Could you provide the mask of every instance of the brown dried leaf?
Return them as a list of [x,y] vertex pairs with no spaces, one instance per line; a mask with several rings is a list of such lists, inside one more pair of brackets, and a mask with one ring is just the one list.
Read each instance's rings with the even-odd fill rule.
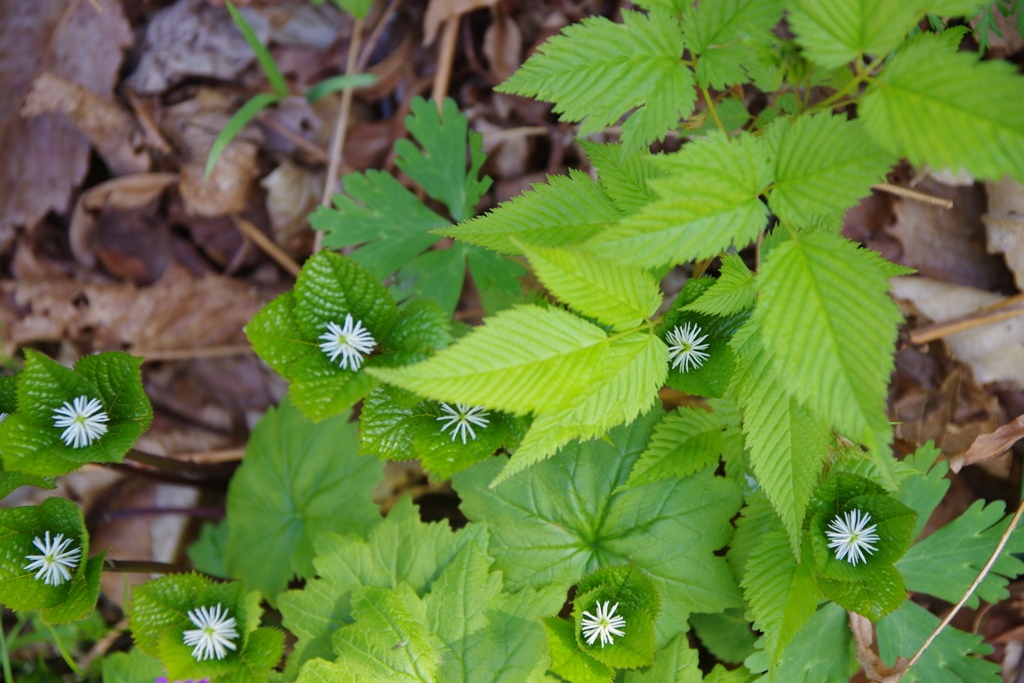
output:
[[987,183],[988,203],[988,211],[982,218],[987,230],[987,245],[989,253],[1003,253],[1008,268],[1013,272],[1017,288],[1024,290],[1024,186],[1009,177],[1001,181]]
[[143,147],[144,135],[131,113],[113,101],[73,82],[49,72],[44,72],[34,82],[21,111],[22,117],[34,117],[46,114],[60,113],[69,117],[77,129],[87,137],[115,174],[122,175],[147,172],[151,166],[149,152]]
[[[201,77],[227,81],[232,81],[255,60],[255,55],[225,9],[212,6],[203,0],[179,0],[155,15],[146,30],[145,50],[135,71],[125,82],[128,87],[141,94],[160,94],[189,77]],[[241,8],[241,12],[250,23],[261,42],[267,43],[270,33],[270,25],[268,20],[250,8]]]
[[38,73],[47,70],[103,96],[111,95],[121,62],[123,48],[132,43],[132,34],[119,2],[105,2],[105,11],[100,13],[86,0],[4,0],[0,5],[0,81],[5,85],[0,91],[0,242],[17,226],[33,226],[49,211],[66,212],[69,193],[83,178],[88,165],[89,142],[66,117],[51,114],[24,120],[19,113],[25,95]]
[[501,0],[430,0],[427,10],[424,16],[424,36],[423,45],[432,45],[440,27],[447,19],[459,16],[478,9],[495,5]]
[[494,19],[485,33],[483,43],[483,52],[489,63],[491,72],[499,82],[509,79],[522,63],[522,51],[523,37],[518,25],[512,18],[498,11],[499,5],[491,12]]
[[950,468],[955,472],[959,472],[962,467],[993,459],[1009,450],[1017,441],[1024,437],[1024,414],[1014,420],[1000,427],[994,432],[977,437],[971,446],[964,454],[954,457],[950,462]]
[[307,243],[312,234],[306,216],[317,206],[323,181],[320,176],[297,165],[286,159],[259,183],[267,192],[266,207],[275,242],[283,247],[292,255],[297,255],[309,247]]
[[893,668],[886,665],[872,648],[874,641],[874,625],[866,618],[853,612],[848,612],[850,626],[856,644],[857,660],[864,668],[865,673],[868,679],[882,683],[897,683],[909,667],[909,661],[902,656],[898,656]]
[[250,187],[257,174],[257,145],[235,137],[224,149],[214,166],[209,178],[205,178],[206,160],[205,154],[184,164],[181,169],[180,193],[187,213],[200,216],[213,217],[240,213],[245,207]]

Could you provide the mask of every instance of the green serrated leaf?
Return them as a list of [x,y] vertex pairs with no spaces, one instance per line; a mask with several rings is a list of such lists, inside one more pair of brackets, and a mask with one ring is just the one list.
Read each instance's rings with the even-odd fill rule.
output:
[[86,560],[85,566],[74,574],[67,596],[60,604],[43,608],[41,614],[43,621],[49,624],[61,624],[79,621],[86,618],[95,611],[100,591],[100,581],[106,550]]
[[[654,623],[660,613],[660,597],[652,581],[632,563],[605,567],[582,578],[578,584],[573,613],[577,645],[587,654],[610,667],[632,669],[653,664],[655,646]],[[599,604],[608,607],[611,602],[615,604],[615,613],[625,619],[624,635],[614,639],[612,643],[606,645],[597,641],[589,646],[582,632],[582,623],[586,613],[592,616],[597,613]]]
[[692,72],[682,63],[683,43],[677,19],[659,9],[652,9],[650,16],[634,11],[622,11],[623,24],[617,24],[603,17],[590,17],[569,26],[542,46],[507,82],[498,87],[499,91],[555,101],[554,111],[567,121],[583,121],[579,135],[589,135],[615,123],[631,109],[637,108],[623,125],[622,140],[625,148],[634,149],[658,140],[692,112],[695,100]]
[[897,161],[893,156],[875,143],[860,121],[849,121],[842,115],[820,114],[816,116],[803,116],[792,122],[788,119],[779,119],[766,129],[764,137],[772,152],[775,168],[775,183],[768,199],[773,212],[783,220],[799,225],[809,225],[817,216],[843,212],[871,193],[871,184],[884,181],[888,169]]
[[243,463],[232,478],[228,493],[227,506],[230,523],[224,563],[230,575],[244,580],[249,588],[259,590],[272,605],[294,575],[311,579],[316,573],[312,563],[314,537],[325,532],[365,534],[381,519],[378,508],[370,499],[369,492],[383,477],[379,462],[371,458],[359,459],[356,426],[347,411],[314,425],[286,402],[277,408],[270,408],[253,430]]
[[534,272],[551,294],[583,315],[620,330],[635,329],[654,314],[662,302],[663,296],[656,282],[649,272],[639,268],[622,266],[600,260],[581,252],[554,248],[532,247],[513,239],[513,241],[529,259]]
[[438,238],[428,231],[449,225],[449,221],[427,208],[391,174],[371,169],[361,173],[350,174],[343,177],[344,194],[335,194],[333,198],[334,208],[318,207],[309,217],[311,227],[325,233],[324,246],[335,248],[362,245],[350,256],[379,279],[388,277],[432,245]]
[[[801,629],[783,653],[783,659],[776,668],[774,680],[789,683],[847,683],[859,666],[854,656],[854,644],[846,610],[834,603],[826,603]],[[770,676],[759,678],[757,683],[770,683]]]
[[726,557],[733,570],[738,583],[742,583],[750,555],[758,548],[764,535],[779,528],[781,521],[762,491],[756,490],[748,495],[746,503],[740,512],[740,516],[735,522],[736,529]]
[[897,496],[901,502],[917,512],[918,516],[912,539],[917,539],[923,530],[931,514],[943,498],[951,483],[946,476],[950,465],[945,461],[936,463],[936,458],[941,454],[941,450],[935,447],[933,440],[918,448],[914,455],[904,461],[912,463],[916,472],[903,481]]
[[[449,97],[444,100],[443,111],[439,112],[435,102],[416,97],[411,101],[411,112],[405,119],[406,127],[423,149],[418,148],[409,140],[402,139],[395,142],[396,165],[411,178],[422,186],[431,197],[445,203],[457,223],[473,216],[475,205],[491,185],[491,178],[478,179],[480,169],[487,156],[481,150],[482,134],[468,130],[468,117],[459,111],[456,102]],[[467,155],[471,162],[469,171],[465,170]]]
[[836,0],[826,3],[819,0],[787,0],[789,22],[808,58],[825,69],[836,68],[866,55],[884,56],[901,42],[907,33],[923,15],[923,7],[917,3],[882,0]]
[[756,298],[756,287],[753,274],[746,266],[741,257],[735,254],[727,254],[722,257],[721,273],[714,284],[704,291],[696,301],[687,305],[685,309],[707,314],[721,316],[732,316],[746,311],[754,305]]
[[739,664],[754,652],[755,635],[751,628],[751,624],[744,618],[743,609],[731,608],[720,613],[710,614],[693,614],[690,618],[690,623],[704,647],[720,661],[731,664]]
[[766,638],[765,651],[769,660],[769,669],[774,670],[788,645],[799,631],[815,613],[820,598],[815,583],[814,559],[809,542],[804,544],[799,563],[793,553],[789,537],[784,530],[768,532],[748,559],[742,586],[754,618],[754,627],[763,632]]
[[659,164],[666,172],[666,177],[651,180],[650,184],[661,198],[592,239],[583,247],[598,256],[619,263],[654,267],[714,256],[734,245],[739,249],[753,241],[766,224],[767,208],[758,198],[772,180],[767,148],[761,140],[745,134],[731,139],[717,132],[708,137],[685,145],[681,151],[659,159]]
[[207,523],[201,528],[199,538],[189,546],[187,553],[192,565],[196,570],[209,575],[221,578],[228,578],[229,574],[225,564],[226,548],[228,541],[229,529],[227,520],[223,520],[217,524]]
[[611,683],[615,675],[614,669],[593,658],[582,649],[575,640],[575,623],[554,616],[543,619],[547,635],[547,640],[551,655],[551,671],[571,683]]
[[411,366],[392,369],[375,368],[368,370],[373,376],[396,386],[436,400],[478,405],[519,415],[529,412],[556,409],[570,403],[603,378],[610,354],[608,336],[599,328],[559,309],[534,306],[520,306],[499,313],[450,347],[424,362]]
[[598,172],[600,187],[620,212],[624,215],[632,214],[646,205],[656,200],[657,196],[649,184],[649,180],[660,177],[664,174],[658,165],[651,163],[652,157],[649,150],[645,147],[635,150],[626,150],[619,144],[603,144],[581,139],[577,140],[586,153],[589,160]]
[[127,652],[118,652],[110,654],[102,658],[102,677],[103,683],[151,683],[164,673],[163,665],[157,660],[143,653],[141,649],[136,647]]
[[827,232],[803,233],[775,247],[765,261],[759,278],[762,297],[755,311],[765,348],[772,356],[772,365],[794,398],[847,435],[868,446],[880,464],[883,476],[892,479],[888,447],[893,434],[885,409],[888,382],[893,366],[893,348],[901,315],[888,294],[888,280],[875,261],[854,243]]
[[[982,635],[967,633],[947,625],[924,652],[916,664],[907,671],[903,678],[908,683],[960,683],[967,681],[974,683],[999,683],[1002,679],[999,665],[976,655],[992,654],[993,647],[985,642]],[[911,658],[939,624],[941,620],[922,607],[907,599],[896,612],[880,620],[877,625],[877,636],[880,658],[889,665],[895,664],[897,656]]]
[[[935,168],[965,169],[980,179],[998,179],[1008,174],[1024,182],[1024,111],[1014,104],[1024,99],[1024,81],[1013,66],[1001,60],[979,62],[976,54],[952,50],[942,36],[925,35],[918,38],[897,53],[875,83],[870,86],[858,104],[858,113],[875,139],[896,155],[906,157],[915,165],[927,164]],[[899,3],[882,3],[895,6]]]
[[699,56],[696,71],[697,79],[701,86],[719,89],[749,80],[742,65],[751,61],[752,49],[742,42],[746,27],[769,31],[778,23],[782,12],[783,0],[727,0],[716,2],[705,2],[696,6],[688,6],[684,14],[683,29],[685,45]]
[[294,653],[289,657],[286,676],[294,677],[303,663],[315,658],[334,659],[330,637],[340,626],[353,620],[350,610],[351,592],[363,586],[395,588],[402,582],[409,584],[420,596],[424,596],[459,551],[471,542],[487,547],[487,525],[471,525],[453,533],[447,523],[424,524],[410,498],[401,498],[385,519],[370,532],[367,540],[352,536],[344,537],[327,532],[314,540],[316,555],[313,561],[319,578],[308,581],[303,589],[287,591],[278,596],[278,606],[284,617],[284,624],[298,639]]
[[[685,628],[685,618],[691,611],[712,612],[740,604],[738,591],[722,558],[711,553],[726,543],[733,532],[728,521],[741,505],[739,486],[726,478],[715,477],[710,469],[683,480],[660,481],[626,493],[612,493],[628,479],[628,473],[645,447],[661,411],[655,410],[629,426],[612,429],[608,434],[611,444],[601,440],[566,446],[559,454],[525,471],[513,485],[488,488],[503,463],[492,458],[454,477],[454,487],[463,500],[462,511],[472,520],[487,520],[493,534],[490,551],[510,590],[559,584],[571,586],[581,574],[605,566],[631,561],[651,576],[663,599],[663,617],[656,622],[660,645]],[[568,491],[573,505],[563,502]]]
[[434,402],[428,401],[420,404],[421,417],[416,423],[414,435],[413,454],[421,460],[422,466],[438,480],[443,481],[460,471],[492,455],[504,445],[511,447],[522,437],[522,428],[518,419],[496,411],[491,411],[481,417],[487,421],[486,426],[475,425],[473,435],[463,443],[450,428],[445,431],[450,422],[442,422],[442,418],[450,417],[450,413]]
[[[929,594],[955,603],[964,595],[993,553],[1009,522],[1003,515],[1005,504],[999,500],[986,505],[979,499],[954,520],[911,547],[896,565],[905,579],[909,590]],[[1015,554],[1024,552],[1024,531],[1018,529],[1013,532],[1005,549],[984,579],[968,600],[967,605],[976,609],[980,599],[993,604],[1008,597],[1006,586],[1009,579],[1024,573],[1024,563]]]
[[532,189],[505,202],[483,215],[464,222],[435,231],[458,240],[506,254],[522,253],[508,238],[514,237],[528,244],[547,247],[553,247],[585,241],[621,218],[622,212],[616,205],[613,195],[607,193],[585,173],[571,169],[568,176],[549,175],[546,183],[532,183]]

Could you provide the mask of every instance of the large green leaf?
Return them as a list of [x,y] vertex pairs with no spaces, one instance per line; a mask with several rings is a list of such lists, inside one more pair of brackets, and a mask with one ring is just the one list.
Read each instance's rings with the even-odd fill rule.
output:
[[865,93],[858,106],[858,113],[876,140],[897,155],[906,157],[915,165],[927,164],[935,168],[965,169],[979,178],[996,180],[1008,174],[1024,183],[1024,110],[1016,104],[1024,99],[1024,81],[1014,66],[1002,60],[979,62],[978,56],[970,52],[956,52],[944,37],[926,35],[916,39],[901,50]]
[[[847,612],[836,603],[827,603],[817,611],[796,635],[783,653],[783,658],[775,670],[774,680],[768,675],[758,679],[757,683],[769,683],[773,680],[788,683],[847,683],[859,667],[854,656],[854,642],[849,626]],[[766,664],[753,670],[764,670],[768,668]],[[752,664],[753,657],[747,660],[747,666]]]
[[[905,673],[902,680],[908,683],[998,683],[1002,681],[999,665],[979,657],[993,652],[992,646],[984,642],[983,635],[968,633],[947,625],[924,652],[919,661]],[[876,632],[880,656],[885,663],[892,666],[897,656],[912,657],[940,622],[939,618],[908,599],[899,610],[879,621]]]
[[391,384],[436,400],[477,405],[521,415],[531,411],[558,409],[571,404],[595,383],[605,378],[610,351],[610,340],[603,330],[565,311],[530,305],[502,311],[448,349],[419,364],[395,369],[372,368],[369,373]]
[[893,366],[893,348],[901,315],[888,294],[888,277],[877,256],[836,235],[821,231],[800,234],[772,249],[760,273],[761,300],[755,312],[766,351],[770,353],[779,378],[797,400],[850,437],[868,446],[879,461],[883,476],[891,477],[891,459],[887,450],[893,434],[885,409],[888,383]]
[[700,641],[719,661],[731,664],[741,664],[754,650],[755,635],[751,628],[751,624],[744,616],[743,610],[739,608],[730,608],[722,612],[713,614],[693,614],[690,618],[690,623]]
[[618,209],[625,215],[629,215],[655,200],[657,196],[647,182],[662,175],[661,169],[652,162],[652,157],[648,149],[626,150],[619,144],[605,144],[584,140],[578,140],[598,174],[600,187]]
[[802,226],[814,224],[816,217],[843,212],[871,192],[871,184],[884,181],[885,175],[896,159],[872,140],[860,121],[849,121],[842,115],[819,114],[815,116],[804,116],[791,123],[789,119],[779,119],[766,130],[765,139],[771,149],[775,168],[775,183],[768,200],[774,213],[784,220]]
[[691,611],[713,612],[740,604],[739,592],[723,559],[712,554],[732,537],[731,519],[741,503],[739,486],[730,480],[714,476],[710,468],[688,478],[661,481],[623,493],[612,493],[622,485],[646,444],[661,412],[656,410],[627,427],[613,428],[608,435],[611,443],[600,441],[568,445],[558,455],[527,470],[512,484],[492,489],[488,486],[503,464],[496,459],[482,463],[454,477],[454,486],[463,501],[462,511],[472,520],[487,520],[492,534],[490,550],[510,589],[574,584],[582,573],[606,566],[632,561],[651,577],[663,598],[663,615],[656,624],[661,645],[685,628],[685,618]]
[[736,315],[752,307],[756,299],[756,287],[753,274],[747,267],[740,256],[736,254],[727,254],[722,257],[720,275],[712,286],[702,293],[697,300],[687,305],[686,309],[711,315],[726,316]]
[[886,0],[787,0],[788,18],[791,26],[809,59],[827,69],[838,68],[864,55],[884,56],[901,42],[906,34],[923,15],[923,3]]
[[249,588],[260,590],[272,604],[294,575],[311,579],[316,573],[312,563],[314,536],[324,532],[364,535],[381,519],[378,509],[370,499],[370,492],[383,476],[379,462],[370,458],[359,458],[356,425],[345,412],[314,425],[286,401],[279,408],[270,408],[253,430],[244,461],[231,480],[228,495],[229,536],[225,555],[226,567],[230,575],[244,580]]
[[586,173],[571,169],[568,176],[549,176],[546,183],[533,183],[531,191],[525,192],[489,211],[484,215],[435,231],[468,243],[508,254],[522,253],[509,239],[514,237],[527,244],[551,247],[585,241],[609,225],[617,222],[622,214],[613,201]]
[[542,46],[499,90],[554,101],[554,111],[568,121],[583,121],[579,134],[588,135],[614,124],[630,110],[636,108],[623,126],[622,138],[625,148],[636,148],[659,139],[691,113],[695,100],[692,72],[682,63],[683,43],[677,19],[656,8],[649,15],[627,10],[622,12],[623,23],[619,24],[602,17],[590,17],[569,26]]
[[654,278],[648,271],[635,267],[621,266],[611,262],[600,260],[581,252],[555,248],[533,247],[519,243],[523,253],[528,257],[535,273],[551,294],[583,315],[621,330],[633,329],[645,322],[661,305],[663,296]]
[[703,2],[685,9],[683,24],[684,39],[688,49],[699,56],[696,71],[697,80],[704,87],[710,86],[720,89],[749,80],[741,65],[752,61],[752,50],[742,40],[747,27],[764,31],[772,30],[779,21],[782,11],[783,0],[720,0],[716,2]]
[[605,259],[619,263],[654,267],[714,256],[733,245],[740,249],[754,240],[766,224],[767,208],[759,197],[771,182],[772,176],[766,145],[759,139],[746,135],[731,139],[716,131],[708,138],[688,143],[680,152],[659,158],[658,163],[666,173],[666,177],[651,180],[650,184],[661,198],[594,238],[583,247]]
[[[431,197],[445,203],[456,222],[466,220],[474,214],[474,207],[493,182],[488,176],[479,181],[478,176],[486,156],[481,150],[483,134],[468,130],[468,117],[458,110],[458,106],[452,98],[446,98],[439,113],[435,102],[416,97],[411,101],[411,112],[405,119],[406,127],[423,149],[418,148],[410,140],[402,139],[395,142],[396,165],[410,177],[421,185]],[[467,155],[471,161],[470,170],[466,170]]]

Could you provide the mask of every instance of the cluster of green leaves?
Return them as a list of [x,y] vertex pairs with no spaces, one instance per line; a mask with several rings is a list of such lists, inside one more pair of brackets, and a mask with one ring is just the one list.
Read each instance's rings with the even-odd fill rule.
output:
[[[488,308],[520,293],[521,285],[517,277],[526,273],[518,263],[468,244],[456,244],[444,249],[428,250],[440,237],[433,232],[450,225],[450,221],[424,204],[392,175],[382,171],[368,170],[343,177],[344,193],[333,196],[335,207],[322,207],[309,216],[313,227],[325,233],[324,244],[331,247],[358,247],[351,256],[380,280],[395,275],[393,292],[399,300],[411,296],[433,298],[451,315],[459,299],[467,266]],[[444,101],[440,112],[435,103],[416,96],[411,103],[411,113],[406,117],[405,126],[419,145],[404,139],[395,142],[396,165],[411,179],[420,185],[429,197],[443,204],[456,223],[473,217],[474,208],[491,184],[491,178],[477,179],[486,156],[482,151],[482,134],[468,130],[468,120],[450,97]],[[466,171],[467,156],[471,163]]]
[[[259,594],[254,591],[247,594],[241,582],[218,583],[197,574],[179,574],[155,580],[134,589],[132,603],[129,613],[130,627],[137,647],[145,654],[161,661],[171,680],[208,678],[214,683],[260,683],[267,680],[269,672],[280,661],[284,647],[284,633],[277,629],[260,625],[262,613]],[[192,647],[184,644],[183,633],[195,627],[187,613],[201,607],[213,608],[219,605],[234,620],[239,636],[234,650],[229,650],[224,658],[199,661],[191,655]]]
[[[290,97],[291,93],[286,80],[266,46],[262,43],[249,22],[231,1],[227,0],[226,5],[232,19],[253,51],[271,87],[272,92],[260,92],[245,102],[231,118],[215,139],[208,155],[205,174],[208,179],[213,170],[219,157],[234,137],[264,109],[278,104]],[[347,74],[330,77],[316,84],[305,95],[306,100],[311,103],[329,94],[346,89],[353,89],[371,85],[377,81],[377,75],[367,74]],[[358,17],[365,17],[371,4],[370,0],[336,0],[337,4],[344,10]]]

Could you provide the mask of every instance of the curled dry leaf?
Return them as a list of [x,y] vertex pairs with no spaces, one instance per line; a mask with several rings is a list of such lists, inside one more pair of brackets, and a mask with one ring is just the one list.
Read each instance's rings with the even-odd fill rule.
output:
[[[1004,382],[1014,388],[1024,387],[1024,317],[1014,317],[944,337],[956,357],[971,367],[978,382],[985,384],[992,382]],[[937,323],[961,317],[1004,301],[1007,297],[984,290],[941,282],[925,277],[901,276],[892,279],[893,293],[897,299],[909,302],[926,317]]]
[[909,667],[909,660],[899,655],[894,666],[890,667],[883,662],[872,648],[874,640],[874,626],[867,618],[848,610],[849,624],[855,640],[857,661],[864,667],[865,674],[869,680],[881,683],[897,683]]
[[485,33],[482,48],[490,66],[491,72],[499,82],[503,82],[512,76],[522,63],[522,51],[523,37],[518,25],[512,18],[501,11],[501,5],[492,6],[492,22]]
[[423,28],[424,36],[423,45],[429,45],[433,43],[440,27],[447,19],[460,16],[474,10],[495,5],[501,0],[430,0],[424,19]]
[[208,178],[205,177],[206,156],[202,155],[184,164],[181,169],[180,192],[187,213],[200,216],[213,217],[239,213],[244,210],[250,188],[257,175],[257,146],[249,141],[235,138],[225,147]]
[[9,281],[0,283],[0,310],[4,347],[11,354],[26,343],[71,340],[89,343],[96,350],[132,349],[149,350],[204,347],[244,341],[242,330],[266,300],[248,285],[235,279],[213,275],[195,278],[180,265],[172,264],[158,282],[145,288],[129,284],[94,284],[60,280],[32,283]]
[[96,258],[89,242],[92,230],[95,225],[97,214],[104,209],[127,211],[143,207],[159,197],[166,189],[178,182],[178,175],[173,173],[140,173],[113,179],[92,187],[81,195],[73,212],[69,229],[69,240],[72,252],[77,262],[87,267],[94,267]]
[[1014,420],[1000,427],[994,433],[979,436],[966,452],[951,459],[950,466],[954,472],[958,472],[965,466],[987,461],[997,457],[1009,450],[1015,443],[1024,437],[1024,414]]
[[318,205],[323,182],[320,177],[286,159],[273,171],[260,181],[260,185],[267,191],[266,206],[275,242],[283,247],[293,255],[297,255],[302,251],[311,235],[307,215]]
[[988,211],[982,218],[986,228],[988,240],[987,245],[990,253],[1003,253],[1007,266],[1012,272],[1018,289],[1024,290],[1024,186],[1007,176],[1003,181],[987,183],[988,199]]
[[[144,51],[135,72],[125,81],[128,87],[141,94],[159,94],[189,77],[202,77],[228,81],[233,80],[255,60],[255,56],[225,8],[212,6],[203,0],[179,0],[155,15],[147,27]],[[240,10],[250,23],[260,40],[265,43],[270,35],[269,20],[248,8],[244,8]]]
[[118,175],[142,173],[150,169],[150,157],[143,145],[144,135],[132,114],[112,100],[69,80],[49,72],[44,72],[34,82],[20,113],[24,118],[56,113],[66,115],[80,132],[86,136],[114,173]]
[[122,59],[122,49],[132,43],[132,33],[119,2],[106,3],[105,11],[99,14],[89,2],[66,0],[4,0],[0,5],[0,83],[0,158],[0,246],[5,246],[17,226],[33,227],[48,211],[65,212],[71,190],[82,180],[87,169],[90,143],[63,115],[49,114],[26,119],[19,116],[22,102],[34,79],[41,72],[48,71],[106,97],[112,93]]

